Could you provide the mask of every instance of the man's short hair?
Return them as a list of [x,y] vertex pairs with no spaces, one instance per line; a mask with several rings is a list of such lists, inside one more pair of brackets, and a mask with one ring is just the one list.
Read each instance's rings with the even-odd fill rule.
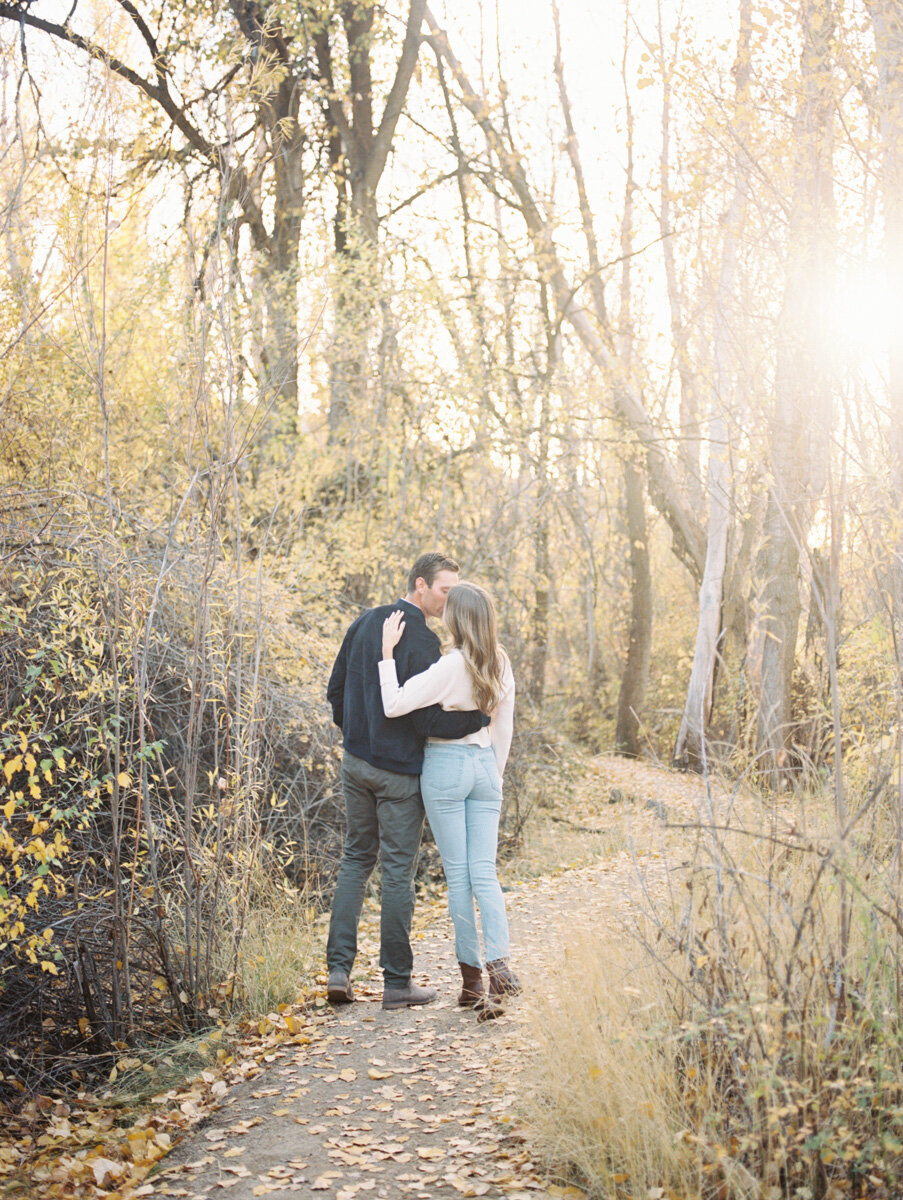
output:
[[460,571],[459,565],[448,556],[440,552],[429,552],[419,556],[412,566],[408,576],[408,594],[415,591],[417,578],[423,578],[429,588],[431,587],[439,572],[446,570],[456,572]]

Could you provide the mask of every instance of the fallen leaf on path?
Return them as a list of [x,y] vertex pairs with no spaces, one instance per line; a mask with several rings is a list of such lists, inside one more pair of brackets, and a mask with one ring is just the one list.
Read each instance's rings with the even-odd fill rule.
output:
[[465,1179],[459,1176],[446,1176],[445,1181],[458,1191],[462,1196],[469,1197],[477,1197],[485,1195],[490,1190],[488,1184],[471,1180]]
[[91,1167],[98,1187],[105,1187],[109,1179],[115,1179],[122,1175],[125,1169],[123,1164],[103,1157],[97,1157],[91,1161]]

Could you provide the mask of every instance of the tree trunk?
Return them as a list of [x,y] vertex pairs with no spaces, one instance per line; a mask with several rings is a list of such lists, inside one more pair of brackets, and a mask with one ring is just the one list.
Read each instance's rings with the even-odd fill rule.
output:
[[864,0],[874,29],[878,74],[877,96],[883,155],[881,179],[884,220],[885,263],[897,324],[889,346],[888,404],[889,408],[890,490],[888,507],[890,552],[887,568],[888,603],[897,662],[897,712],[898,716],[896,785],[897,791],[897,864],[903,863],[903,722],[899,719],[903,708],[903,523],[900,518],[900,506],[903,495],[903,16],[894,0]]
[[775,379],[775,408],[770,451],[770,482],[766,510],[763,547],[758,564],[761,591],[752,667],[758,675],[757,748],[761,772],[775,786],[781,786],[792,768],[791,751],[793,720],[791,693],[800,611],[799,566],[812,518],[812,501],[824,487],[831,400],[824,360],[826,347],[818,336],[825,329],[824,306],[828,296],[830,231],[833,227],[832,130],[834,113],[830,54],[834,28],[833,9],[828,0],[804,0],[801,11],[803,34],[800,91],[793,133],[796,157],[784,297],[778,324]]
[[672,63],[667,62],[661,11],[661,0],[657,2],[658,57],[662,78],[662,100],[660,166],[660,197],[659,222],[673,345],[680,388],[680,459],[685,471],[687,492],[696,511],[703,511],[700,463],[701,434],[698,390],[692,364],[692,349],[684,312],[684,299],[675,258],[675,243],[671,212],[672,195],[671,172],[671,79],[678,50],[677,34],[672,42]]
[[[626,511],[630,550],[631,610],[627,653],[619,691],[615,744],[619,752],[637,758],[641,750],[639,731],[649,672],[652,634],[652,588],[649,561],[643,477],[629,457],[624,464]],[[627,76],[627,58],[629,11],[625,10],[625,27],[622,62],[627,128],[627,166],[620,243],[622,261],[617,346],[619,365],[618,380],[630,381],[632,370],[632,261],[634,213],[634,126]],[[564,76],[561,48],[559,12],[557,2],[553,0],[552,6],[556,45],[555,72],[567,137],[566,145],[577,189],[590,275],[590,292],[599,328],[607,331],[609,324],[605,302],[593,215],[589,205],[580,153]],[[593,677],[593,664],[591,659],[588,676]]]
[[[296,240],[289,265],[285,265],[284,254],[267,256],[260,271],[266,314],[266,327],[260,359],[263,372],[259,385],[260,402],[271,413],[260,435],[259,442],[269,460],[275,455],[278,463],[284,456],[275,449],[274,438],[284,440],[283,449],[291,456],[298,430],[298,340],[297,260],[300,244]],[[278,257],[278,266],[272,261]]]
[[[724,233],[714,315],[713,342],[714,385],[709,421],[709,456],[707,468],[707,488],[709,508],[706,560],[699,596],[699,612],[693,662],[681,724],[673,756],[676,765],[697,770],[705,769],[705,738],[712,709],[717,658],[722,630],[722,607],[730,525],[730,494],[729,437],[725,415],[733,388],[733,363],[730,313],[733,303],[737,258],[737,240],[746,209],[748,180],[745,168],[739,166],[731,203],[723,221]],[[737,142],[743,145],[748,124],[746,113],[750,76],[751,0],[741,0],[738,47],[734,70],[737,113]]]
[[[903,491],[903,299],[903,147],[903,14],[893,0],[865,0],[874,30],[877,57],[879,122],[883,154],[881,181],[884,216],[885,263],[894,301],[898,324],[889,346],[889,369],[888,396],[890,412],[889,434],[891,466],[890,507],[893,521],[899,522],[899,506]],[[898,638],[903,637],[903,529],[898,523],[893,537],[896,553],[891,556],[889,587],[893,615]],[[898,645],[898,653],[903,661],[903,645]]]
[[306,142],[298,121],[300,99],[298,81],[295,70],[286,70],[285,76],[272,95],[264,98],[259,107],[258,120],[266,130],[271,151],[274,174],[274,206],[271,235],[257,251],[265,263],[265,300],[268,320],[263,391],[264,402],[273,405],[277,417],[270,425],[290,441],[290,450],[294,449],[298,420],[298,276],[303,198],[303,178],[302,157]]
[[539,707],[544,700],[553,568],[550,547],[549,509],[550,483],[550,395],[556,371],[561,359],[561,334],[552,318],[546,285],[542,283],[540,287],[543,324],[546,334],[546,354],[545,369],[538,381],[537,445],[531,468],[537,506],[533,521],[534,581],[531,627],[532,652],[530,666],[530,689],[534,703]]
[[639,757],[641,750],[640,727],[646,692],[651,654],[652,610],[652,592],[647,533],[643,476],[633,463],[627,460],[624,467],[627,526],[630,549],[631,581],[631,611],[627,655],[619,691],[615,747],[618,752],[633,757]]
[[[652,635],[652,592],[643,476],[629,455],[624,462],[625,499],[629,548],[631,609],[627,652],[618,698],[615,744],[616,751],[631,757],[639,757],[641,752],[640,729],[650,667]],[[630,378],[633,368],[632,271],[634,212],[634,123],[627,73],[630,6],[626,9],[621,72],[625,98],[627,163],[620,240],[621,261],[620,302],[618,318],[618,352],[625,378]]]

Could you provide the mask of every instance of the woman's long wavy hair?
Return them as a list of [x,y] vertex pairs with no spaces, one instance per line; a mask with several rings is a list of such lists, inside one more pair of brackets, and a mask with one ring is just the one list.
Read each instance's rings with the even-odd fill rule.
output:
[[455,647],[461,650],[472,684],[477,708],[490,715],[498,705],[502,691],[502,677],[507,661],[505,653],[498,643],[496,614],[492,598],[486,590],[474,583],[462,582],[449,589],[443,619],[450,633]]

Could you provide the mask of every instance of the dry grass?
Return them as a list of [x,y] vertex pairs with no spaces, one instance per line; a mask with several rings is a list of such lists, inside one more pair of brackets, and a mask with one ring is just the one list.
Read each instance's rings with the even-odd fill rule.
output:
[[276,1011],[282,1006],[296,1002],[300,993],[316,974],[323,954],[322,938],[314,926],[315,912],[302,896],[286,895],[281,903],[275,902],[265,907],[255,905],[247,914],[240,950],[240,966],[233,1004],[236,1015],[255,1017]]
[[[868,796],[850,804],[862,817],[840,837],[827,796],[772,802],[728,791],[709,799],[699,789],[694,819],[672,788],[658,838],[633,846],[615,885],[625,913],[632,908],[629,929],[573,933],[559,968],[563,979],[581,982],[559,996],[533,1001],[529,1034],[536,1047],[525,1093],[528,1120],[551,1166],[598,1197],[715,1197],[731,1200],[899,1195],[903,1176],[903,1051],[901,1047],[900,878],[893,861],[875,851],[887,843],[862,834],[871,818]],[[640,886],[641,866],[653,853],[665,864],[656,887]]]
[[638,969],[625,957],[623,943],[611,934],[583,934],[570,946],[565,978],[581,980],[579,987],[569,988],[565,1004],[559,994],[539,998],[532,1003],[530,1033],[535,1045],[529,1088],[525,1089],[527,1116],[544,1162],[555,1172],[591,1188],[594,1195],[615,1195],[628,1183],[632,1195],[645,1196],[651,1188],[665,1186],[681,1195],[695,1195],[700,1175],[692,1146],[678,1137],[691,1120],[679,1092],[679,1043],[671,1030],[662,999],[646,999],[659,993],[656,976],[648,963]]

